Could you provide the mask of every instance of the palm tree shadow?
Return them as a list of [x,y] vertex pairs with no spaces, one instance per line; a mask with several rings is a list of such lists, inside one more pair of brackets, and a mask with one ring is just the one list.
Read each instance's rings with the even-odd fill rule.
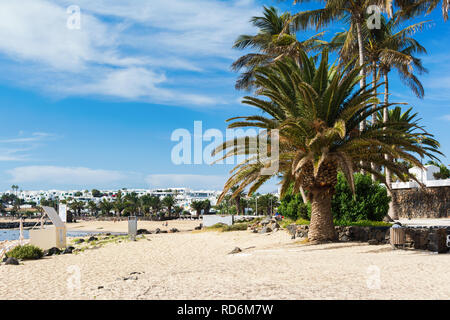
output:
[[288,247],[302,248],[306,250],[307,251],[323,251],[332,250],[343,249],[367,245],[368,244],[356,242],[336,242],[336,243],[314,244],[305,243],[298,246],[298,243],[291,244],[285,245]]

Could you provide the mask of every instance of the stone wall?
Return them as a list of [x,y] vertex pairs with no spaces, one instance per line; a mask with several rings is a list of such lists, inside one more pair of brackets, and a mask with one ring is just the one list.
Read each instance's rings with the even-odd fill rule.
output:
[[450,217],[450,186],[444,186],[442,187],[425,188],[399,189],[393,190],[393,200],[400,218],[439,218]]
[[[374,245],[381,244],[388,244],[390,241],[390,227],[370,227],[348,226],[335,226],[339,241],[346,242],[367,242]],[[290,225],[286,228],[290,234],[298,238],[307,238],[309,226],[305,225]]]
[[[409,228],[405,228],[405,243],[404,248],[408,248],[420,250],[428,250],[433,252],[444,253],[448,252],[449,248],[447,246],[447,236],[450,235],[450,227],[446,228],[437,227],[421,228],[407,227]],[[370,227],[348,226],[335,226],[339,241],[344,242],[367,242],[372,245],[385,244],[390,244],[390,227]],[[307,238],[308,234],[309,226],[305,225],[294,225],[288,225],[287,230],[293,237],[302,238]]]

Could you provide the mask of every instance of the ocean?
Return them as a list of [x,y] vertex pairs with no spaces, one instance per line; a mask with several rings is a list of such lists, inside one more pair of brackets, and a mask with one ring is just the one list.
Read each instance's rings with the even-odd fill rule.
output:
[[[19,238],[19,230],[17,229],[0,229],[0,241],[9,240],[18,240]],[[98,232],[88,232],[72,231],[68,231],[67,233],[67,237],[82,237],[87,236],[93,234],[98,234]],[[28,230],[24,230],[24,238],[28,240],[29,236]]]

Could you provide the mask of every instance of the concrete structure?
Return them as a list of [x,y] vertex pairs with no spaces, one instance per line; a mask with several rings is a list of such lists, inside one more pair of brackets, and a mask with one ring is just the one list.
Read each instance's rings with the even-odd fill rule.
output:
[[222,215],[224,216],[218,215],[205,215],[204,214],[202,223],[204,227],[210,227],[216,224],[221,223],[228,225],[232,225],[234,221],[233,216],[231,215]]
[[49,217],[53,224],[53,227],[38,229],[29,231],[30,240],[30,244],[34,245],[45,250],[55,247],[60,248],[66,248],[66,227],[64,222],[60,218],[58,214],[54,208],[48,207],[43,207],[45,214]]

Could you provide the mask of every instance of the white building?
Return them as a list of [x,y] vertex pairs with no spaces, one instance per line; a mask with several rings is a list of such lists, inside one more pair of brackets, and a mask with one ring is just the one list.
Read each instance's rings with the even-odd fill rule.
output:
[[[426,165],[424,169],[416,167],[409,169],[409,172],[414,175],[417,179],[427,187],[433,187],[450,186],[450,179],[441,180],[437,180],[434,176],[435,173],[439,173],[440,171],[439,167],[432,165]],[[392,183],[392,189],[402,189],[419,188],[419,184],[415,181],[410,181],[408,182],[398,182]]]
[[[98,190],[104,195],[101,197],[94,197],[90,191],[84,190],[50,190],[28,191],[10,191],[0,192],[0,197],[4,194],[15,194],[26,202],[34,202],[38,204],[43,200],[64,200],[73,199],[79,201],[86,202],[93,201],[97,203],[104,200],[113,201],[119,191],[119,190]],[[169,188],[165,189],[128,189],[120,190],[120,192],[124,195],[135,193],[140,197],[144,195],[151,195],[160,197],[161,199],[167,196],[173,196],[176,201],[176,205],[181,206],[184,210],[191,211],[190,205],[194,201],[200,201],[209,200],[212,206],[216,205],[220,191],[210,190],[192,190],[188,188]]]

